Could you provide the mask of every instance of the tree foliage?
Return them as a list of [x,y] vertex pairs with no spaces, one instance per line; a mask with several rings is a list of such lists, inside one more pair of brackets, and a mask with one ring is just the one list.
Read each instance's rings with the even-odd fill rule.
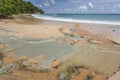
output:
[[44,13],[44,11],[43,10],[38,8],[35,6],[30,2],[26,2],[22,0],[0,0],[0,18],[11,18],[13,14],[17,14],[24,13],[22,14],[35,13]]

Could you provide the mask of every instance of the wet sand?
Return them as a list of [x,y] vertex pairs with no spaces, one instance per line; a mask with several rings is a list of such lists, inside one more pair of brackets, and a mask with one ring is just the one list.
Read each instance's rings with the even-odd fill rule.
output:
[[[40,20],[34,18],[30,16],[24,16],[18,15],[20,16],[16,16],[16,18],[12,20],[1,20],[0,23],[0,37],[1,49],[2,47],[4,53],[7,53],[14,56],[18,58],[23,57],[28,60],[28,62],[36,64],[41,67],[44,65],[44,68],[51,68],[51,67],[55,68],[57,67],[59,69],[51,70],[53,72],[49,74],[50,73],[38,74],[32,73],[32,75],[37,76],[43,75],[44,77],[41,76],[41,77],[36,78],[36,80],[38,79],[42,77],[43,80],[47,80],[46,76],[50,75],[50,74],[54,76],[52,77],[48,77],[52,80],[61,80],[56,78],[57,74],[64,68],[71,65],[84,65],[92,69],[92,72],[88,70],[84,69],[82,74],[73,78],[72,79],[72,80],[76,80],[80,79],[85,80],[86,75],[88,74],[92,74],[94,71],[100,74],[93,75],[95,76],[94,80],[106,80],[105,76],[107,76],[109,80],[118,80],[114,78],[114,77],[119,69],[120,63],[120,49],[119,40],[120,42],[119,35],[119,26],[94,24],[73,23],[63,22],[54,21]],[[14,73],[18,73],[19,75],[24,77],[23,74],[27,73],[27,74],[26,79],[26,80],[31,79],[27,77],[31,75],[26,72],[21,72],[14,70],[13,71]],[[10,63],[5,60],[6,61],[5,63],[9,64],[12,62],[16,61],[16,58],[11,61],[11,58],[7,58],[10,59]],[[6,75],[2,75],[1,80],[5,76],[9,78],[10,78],[10,76]],[[11,74],[14,75],[15,77],[15,74]],[[11,80],[13,79],[12,76]],[[119,76],[119,74],[116,75]]]

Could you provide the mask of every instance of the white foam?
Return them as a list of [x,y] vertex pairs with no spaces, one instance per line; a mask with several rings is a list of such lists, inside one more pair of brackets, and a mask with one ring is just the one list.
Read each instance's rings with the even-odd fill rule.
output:
[[120,25],[120,22],[114,21],[104,21],[90,20],[83,20],[75,19],[65,18],[61,18],[49,16],[42,15],[36,14],[31,15],[36,18],[38,18],[47,20],[60,21],[69,22],[73,22],[84,23],[88,23],[99,24],[103,24],[116,25]]

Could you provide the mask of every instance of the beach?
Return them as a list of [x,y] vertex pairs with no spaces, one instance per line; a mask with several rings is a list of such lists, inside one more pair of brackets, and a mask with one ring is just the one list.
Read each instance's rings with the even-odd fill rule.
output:
[[[0,60],[3,64],[3,66],[6,66],[20,61],[24,61],[25,68],[26,70],[19,71],[18,67],[17,70],[13,68],[9,68],[8,70],[8,74],[3,74],[0,78],[4,80],[10,80],[14,79],[15,76],[17,76],[16,79],[21,80],[25,79],[26,80],[49,80],[47,79],[54,80],[86,80],[86,76],[91,78],[92,77],[93,78],[89,80],[119,80],[120,78],[120,46],[120,29],[119,25],[102,24],[84,23],[67,22],[61,21],[55,21],[40,19],[35,18],[29,15],[18,15],[13,19],[1,19],[0,22],[0,47],[3,52],[4,52],[5,58],[4,60],[4,58]],[[67,72],[71,71],[71,69],[72,69],[74,74],[68,74]],[[72,79],[64,79],[62,78],[66,78],[66,76],[70,78]],[[41,72],[39,72],[39,71],[39,66],[41,70]],[[72,66],[72,68],[68,68],[69,66]],[[80,65],[85,66],[81,68],[82,67]],[[69,69],[67,71],[66,68],[67,68]],[[29,76],[33,76],[34,77],[29,77]],[[77,74],[79,75],[74,75]],[[60,76],[63,75],[62,77]]]

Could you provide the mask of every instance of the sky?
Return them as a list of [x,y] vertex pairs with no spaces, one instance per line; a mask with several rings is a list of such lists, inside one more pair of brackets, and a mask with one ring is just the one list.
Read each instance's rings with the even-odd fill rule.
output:
[[120,0],[24,0],[27,1],[31,1],[33,4],[42,9],[46,12],[44,13],[115,13],[113,14],[118,13],[116,14],[120,13]]

